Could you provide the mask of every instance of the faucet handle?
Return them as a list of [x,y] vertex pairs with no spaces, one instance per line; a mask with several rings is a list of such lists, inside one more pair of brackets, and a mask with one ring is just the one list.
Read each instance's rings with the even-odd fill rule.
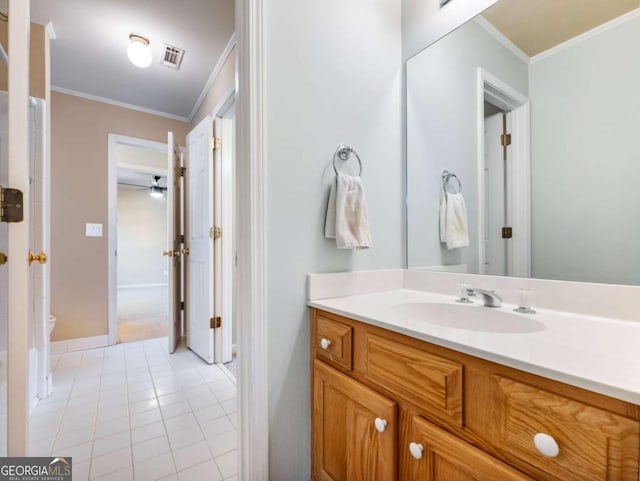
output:
[[464,303],[472,303],[474,302],[468,298],[471,296],[475,296],[475,293],[471,287],[468,283],[458,283],[458,294],[459,298],[455,302]]

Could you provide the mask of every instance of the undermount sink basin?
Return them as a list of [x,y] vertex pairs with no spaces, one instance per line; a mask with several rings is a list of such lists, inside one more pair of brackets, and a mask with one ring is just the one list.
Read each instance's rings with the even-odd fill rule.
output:
[[397,305],[391,308],[394,315],[406,321],[420,321],[439,326],[464,330],[494,333],[530,333],[545,330],[544,324],[523,315],[518,315],[480,305],[472,305],[422,302],[424,303],[409,303]]

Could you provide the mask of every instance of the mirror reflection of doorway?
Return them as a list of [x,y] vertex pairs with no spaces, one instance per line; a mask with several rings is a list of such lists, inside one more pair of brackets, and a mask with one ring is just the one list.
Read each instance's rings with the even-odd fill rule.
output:
[[167,234],[166,153],[129,146],[120,146],[118,153],[117,226],[117,342],[129,342],[166,337],[169,331],[167,291],[168,279],[166,260],[160,255],[165,246]]

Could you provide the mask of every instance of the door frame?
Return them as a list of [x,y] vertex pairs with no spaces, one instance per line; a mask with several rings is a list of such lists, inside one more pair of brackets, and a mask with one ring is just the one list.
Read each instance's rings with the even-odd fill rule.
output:
[[485,227],[485,178],[483,174],[485,167],[484,134],[484,102],[486,98],[495,105],[511,113],[511,131],[513,142],[511,146],[511,170],[507,173],[509,187],[507,197],[514,236],[509,250],[508,269],[512,277],[531,277],[531,207],[530,124],[530,103],[527,97],[480,66],[477,70],[477,149],[478,195],[477,199],[478,213],[478,274],[485,274],[485,254],[484,249]]
[[[116,153],[118,145],[123,145],[148,149],[167,154],[167,144],[150,140],[109,133],[108,138],[108,173],[107,177],[108,187],[108,224],[107,228],[108,236],[108,333],[109,346],[117,343],[117,259],[116,255],[117,241],[117,157]],[[166,175],[168,169],[157,169],[150,167],[128,165],[127,168],[138,168],[150,173]]]
[[29,59],[30,3],[23,0],[9,0],[8,42],[11,46],[8,78],[9,90],[8,127],[10,140],[8,145],[9,153],[8,186],[23,191],[23,202],[24,218],[22,222],[8,224],[8,253],[9,260],[6,266],[9,280],[8,291],[7,382],[7,444],[8,456],[25,456],[27,451],[29,424],[28,376],[29,372],[29,318],[30,300],[28,296],[30,272],[28,264],[30,223],[29,214],[29,198],[30,194],[29,175]]
[[269,481],[269,390],[267,264],[267,218],[265,124],[264,87],[264,15],[263,0],[237,0],[235,13],[237,41],[237,70],[236,135],[237,241],[238,261],[236,270],[238,298],[242,299],[237,308],[238,346],[243,361],[239,363],[238,393],[239,401],[239,451],[240,479],[255,481]]
[[[221,211],[220,226],[222,230],[222,256],[215,268],[221,270],[221,283],[220,290],[221,308],[219,312],[223,319],[220,336],[215,333],[215,342],[214,356],[215,362],[220,363],[230,362],[233,356],[234,290],[233,258],[236,247],[235,241],[236,237],[234,224],[235,220],[234,209],[236,187],[235,182],[235,148],[230,170],[225,168],[225,147],[232,141],[224,136],[226,129],[222,125],[222,132],[215,132],[216,126],[232,121],[224,117],[226,113],[235,106],[236,96],[236,90],[234,85],[223,97],[213,111],[214,123],[214,136],[221,136],[222,150],[220,171],[221,177],[220,182],[216,181],[216,185],[221,187],[220,197]],[[231,193],[227,190],[224,186],[231,186]],[[233,122],[235,123],[235,114]]]

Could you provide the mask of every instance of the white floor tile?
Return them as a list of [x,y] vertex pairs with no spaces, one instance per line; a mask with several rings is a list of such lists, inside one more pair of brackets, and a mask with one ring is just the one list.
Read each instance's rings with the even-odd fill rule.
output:
[[222,406],[218,404],[213,405],[194,411],[194,414],[198,422],[201,424],[208,421],[221,417],[225,415],[225,411]]
[[201,481],[205,480],[210,481],[220,481],[223,479],[214,460],[210,460],[191,467],[178,473],[178,477],[179,481]]
[[89,442],[69,448],[64,449],[64,457],[72,457],[73,465],[87,461],[91,458],[92,452],[92,442]]
[[99,477],[104,476],[132,465],[131,447],[129,447],[117,450],[104,455],[91,458],[91,464],[90,477],[92,480]]
[[129,409],[131,414],[135,414],[144,412],[152,410],[158,408],[158,400],[154,397],[148,399],[136,402],[130,405]]
[[180,449],[180,448],[191,445],[204,440],[205,439],[199,426],[193,426],[184,430],[176,431],[168,433],[168,435],[171,447],[174,450]]
[[140,413],[131,413],[130,417],[131,421],[131,427],[134,428],[142,426],[156,422],[162,420],[161,411],[157,408],[156,408]]
[[162,436],[154,438],[133,445],[133,458],[135,464],[157,456],[170,452],[171,450],[167,436]]
[[234,430],[234,426],[233,425],[227,416],[210,421],[206,422],[201,425],[201,428],[206,438],[210,438],[219,434]]
[[93,444],[93,451],[92,456],[96,457],[127,447],[131,446],[131,432],[127,430],[95,440]]
[[208,444],[204,441],[187,446],[183,448],[173,451],[174,461],[178,472],[210,459],[212,459],[212,455],[209,449]]
[[237,404],[237,398],[233,398],[227,401],[222,402],[221,405],[226,413],[229,414],[237,412],[238,407]]
[[[125,468],[106,475],[98,478],[92,478],[92,481],[134,481],[133,470],[133,466],[129,466]],[[73,480],[75,481],[75,476]]]
[[66,448],[68,448],[91,441],[93,438],[93,428],[84,428],[79,430],[71,432],[58,434],[53,449],[53,454],[57,456],[66,456],[63,452]]
[[231,451],[238,448],[237,430],[233,430],[220,434],[219,434],[207,439],[209,446],[213,456],[216,457]]
[[130,425],[129,416],[123,416],[123,417],[111,419],[111,420],[104,421],[96,425],[95,434],[95,439],[97,439],[118,433],[124,431],[130,430]]
[[157,437],[166,435],[165,427],[163,422],[159,421],[137,428],[133,429],[132,434],[132,440],[134,444],[137,444],[144,441]]
[[153,458],[134,464],[134,475],[135,481],[154,481],[170,475],[176,473],[175,465],[171,454],[167,453],[154,458]]
[[198,422],[193,414],[194,413],[187,413],[171,418],[165,420],[165,425],[168,433],[183,430],[187,428],[196,427],[198,426]]
[[191,407],[186,400],[161,407],[162,417],[166,420],[170,418],[174,417],[191,412]]
[[238,473],[238,454],[237,449],[228,453],[222,455],[215,458],[215,461],[223,477],[223,478],[227,478]]
[[159,406],[163,407],[182,401],[187,400],[183,392],[176,392],[168,395],[160,396],[158,399]]
[[90,461],[83,461],[85,462],[78,463],[72,462],[72,475],[73,481],[88,481],[89,477]]

